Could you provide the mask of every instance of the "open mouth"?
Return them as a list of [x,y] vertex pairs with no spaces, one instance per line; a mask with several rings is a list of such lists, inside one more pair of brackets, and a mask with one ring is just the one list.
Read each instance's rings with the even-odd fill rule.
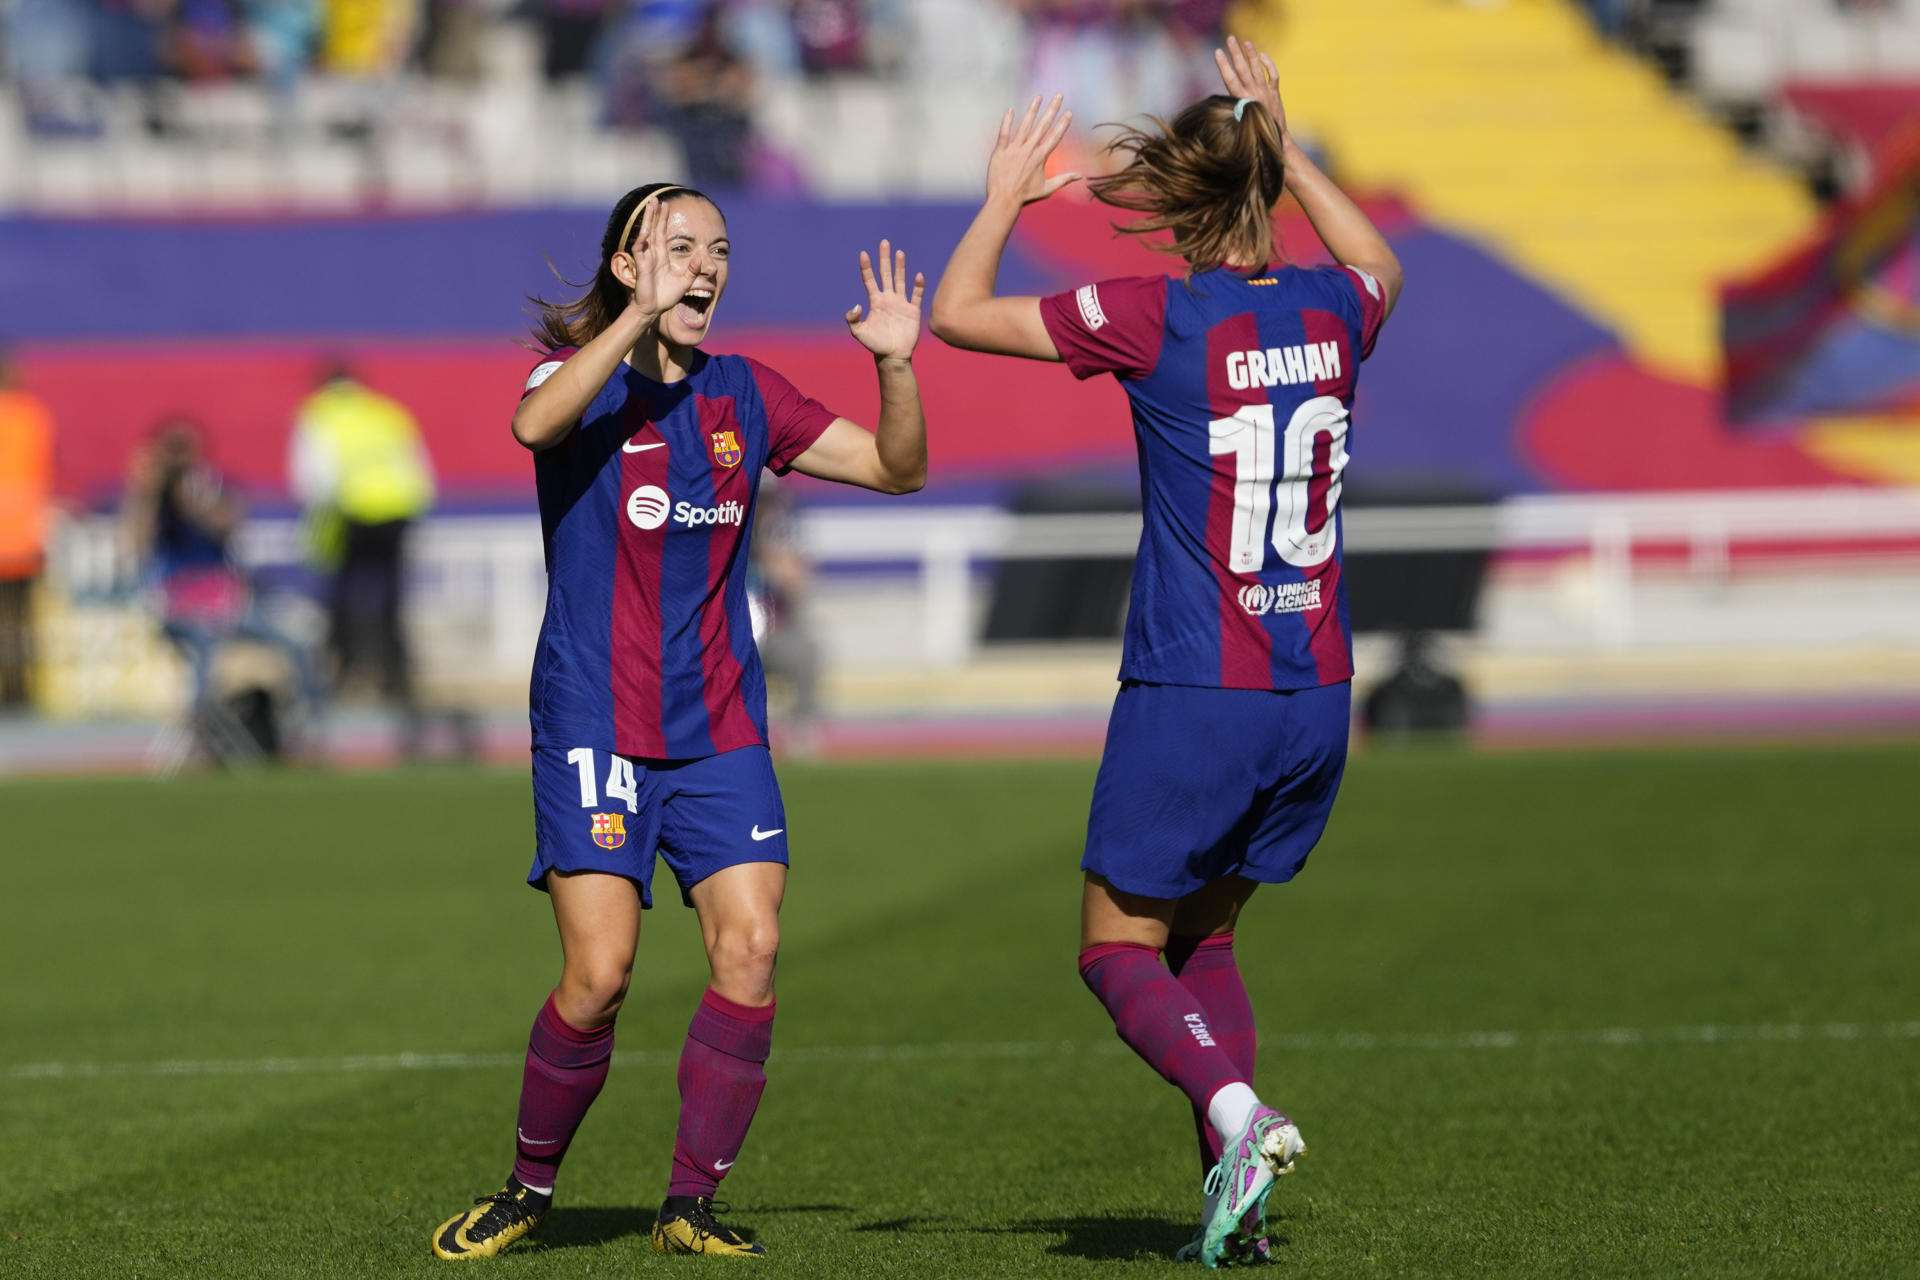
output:
[[712,307],[715,295],[711,289],[700,288],[696,287],[688,290],[681,300],[680,305],[695,317],[703,320]]

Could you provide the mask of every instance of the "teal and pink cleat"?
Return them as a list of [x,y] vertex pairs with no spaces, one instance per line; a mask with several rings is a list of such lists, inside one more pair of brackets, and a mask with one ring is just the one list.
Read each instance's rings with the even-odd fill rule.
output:
[[1211,1220],[1205,1225],[1197,1253],[1198,1260],[1210,1268],[1218,1268],[1222,1262],[1263,1257],[1264,1207],[1277,1177],[1293,1172],[1297,1158],[1307,1150],[1298,1129],[1287,1116],[1267,1106],[1256,1107],[1239,1137],[1229,1144],[1207,1179],[1206,1190],[1215,1200]]

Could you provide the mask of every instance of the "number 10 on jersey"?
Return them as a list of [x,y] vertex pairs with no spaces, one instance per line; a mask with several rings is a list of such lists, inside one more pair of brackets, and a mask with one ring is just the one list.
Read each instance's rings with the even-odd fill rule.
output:
[[[1346,409],[1336,397],[1318,396],[1299,405],[1277,442],[1274,407],[1269,404],[1251,405],[1209,424],[1209,446],[1212,456],[1231,454],[1235,460],[1235,497],[1230,549],[1230,568],[1236,573],[1256,573],[1265,566],[1266,528],[1277,503],[1280,517],[1273,520],[1272,546],[1286,563],[1302,569],[1321,565],[1333,555],[1337,527],[1335,519],[1347,457],[1344,445],[1350,423]],[[1314,457],[1316,444],[1324,435],[1327,449],[1322,491],[1315,493]]]

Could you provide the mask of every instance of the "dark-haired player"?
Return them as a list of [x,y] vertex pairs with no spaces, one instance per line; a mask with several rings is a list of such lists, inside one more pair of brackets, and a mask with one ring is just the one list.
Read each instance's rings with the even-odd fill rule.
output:
[[[1295,1124],[1254,1095],[1254,1017],[1231,948],[1237,914],[1259,883],[1283,883],[1298,872],[1325,827],[1342,774],[1347,744],[1351,650],[1342,585],[1339,505],[1356,376],[1401,288],[1401,268],[1382,236],[1287,136],[1273,62],[1233,40],[1216,56],[1227,90],[1146,129],[1124,129],[1111,147],[1123,166],[1089,185],[1102,202],[1148,215],[1126,230],[1167,232],[1191,274],[1107,280],[1044,299],[993,296],[998,262],[1023,205],[1050,195],[1077,175],[1044,175],[1071,116],[1036,100],[1019,123],[1007,113],[989,163],[987,201],[949,263],[932,306],[935,333],[957,347],[1068,364],[1078,378],[1114,374],[1130,399],[1145,507],[1118,693],[1095,791],[1085,854],[1080,971],[1128,1044],[1191,1100],[1209,1171],[1201,1234],[1181,1253],[1215,1267],[1225,1255],[1264,1248],[1264,1205],[1275,1175],[1289,1171],[1304,1145]],[[1283,191],[1292,192],[1339,265],[1308,270],[1277,261],[1270,219]]]
[[876,260],[859,255],[868,302],[845,313],[851,334],[875,356],[882,412],[875,432],[833,414],[762,363],[700,350],[728,284],[730,244],[723,215],[710,198],[685,187],[654,183],[626,193],[610,213],[591,290],[573,302],[545,305],[539,335],[550,351],[531,372],[512,427],[533,455],[550,588],[531,681],[536,851],[528,882],[550,894],[564,955],[561,979],[533,1022],[518,1111],[515,1164],[504,1188],[438,1226],[432,1252],[447,1259],[491,1257],[534,1228],[550,1207],[559,1163],[607,1074],[657,850],[699,918],[712,978],[689,1028],[679,1064],[680,1115],[667,1192],[650,1237],[659,1252],[758,1255],[764,1250],[715,1219],[711,1196],[737,1158],[764,1087],[774,1011],[774,965],[788,851],[787,821],[768,749],[764,681],[746,604],[749,543],[760,469],[803,473],[894,494],[920,489],[927,469],[925,425],[910,359],[919,334],[923,282],[883,240]]

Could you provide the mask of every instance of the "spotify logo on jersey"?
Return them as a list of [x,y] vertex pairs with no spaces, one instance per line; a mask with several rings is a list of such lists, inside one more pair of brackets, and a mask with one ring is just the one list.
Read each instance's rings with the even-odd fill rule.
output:
[[632,524],[643,530],[656,530],[666,522],[670,507],[669,495],[657,486],[647,485],[634,490],[627,502],[627,515]]

